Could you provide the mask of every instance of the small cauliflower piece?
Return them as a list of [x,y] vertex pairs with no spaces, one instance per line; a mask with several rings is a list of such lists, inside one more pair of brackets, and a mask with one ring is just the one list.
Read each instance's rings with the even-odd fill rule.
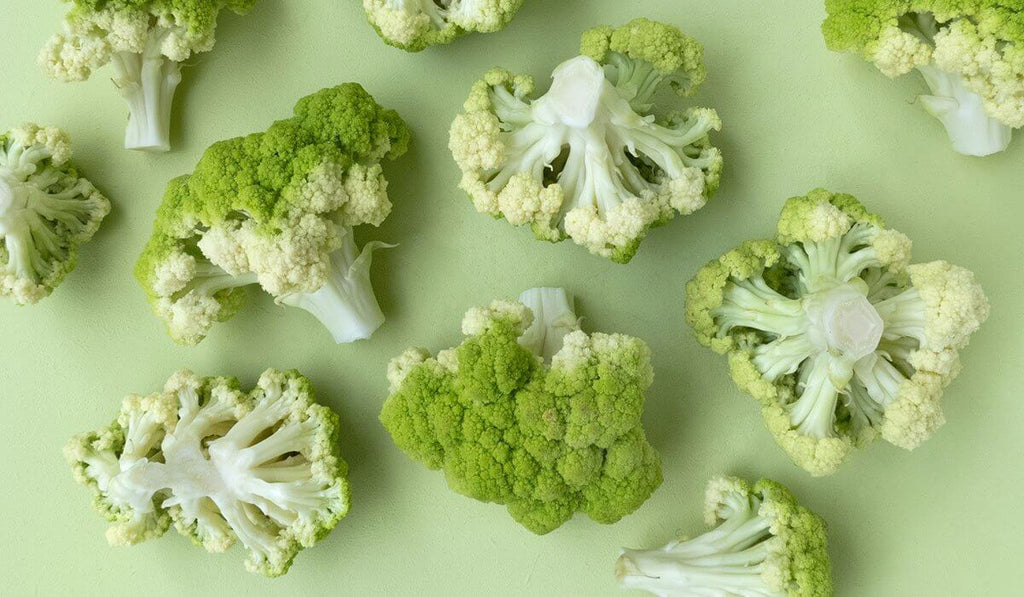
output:
[[858,53],[893,79],[917,69],[932,92],[919,98],[923,107],[944,124],[956,152],[972,156],[985,156],[1004,151],[1011,140],[1013,130],[1024,126],[1024,28],[1020,25],[1024,9],[1020,3],[991,0],[952,3],[948,0],[825,0],[828,17],[823,26],[824,35],[829,48],[835,51]]
[[390,246],[376,241],[359,248],[354,239],[354,226],[379,226],[392,211],[380,160],[398,158],[408,149],[408,127],[394,111],[384,109],[357,83],[323,90],[299,101],[293,118],[275,123],[268,131],[216,143],[205,152],[194,173],[171,181],[157,215],[154,232],[136,266],[136,275],[158,316],[166,322],[171,337],[187,346],[200,342],[215,323],[231,318],[241,306],[246,286],[258,284],[279,303],[304,309],[319,319],[340,344],[368,338],[385,321],[369,279],[373,251]]
[[523,0],[363,0],[363,5],[369,22],[387,44],[409,52],[419,52],[433,45],[448,44],[458,37],[468,33],[490,33],[499,31],[509,24],[522,5]]
[[910,239],[886,227],[879,217],[868,212],[854,197],[820,190],[788,201],[781,214],[776,240],[749,242],[706,266],[687,286],[686,318],[701,343],[729,357],[730,368],[737,385],[760,401],[767,428],[796,463],[814,475],[832,474],[853,450],[880,435],[891,444],[913,450],[945,422],[938,402],[944,387],[959,373],[959,352],[988,317],[989,304],[971,272],[942,261],[910,265]]
[[244,15],[252,8],[256,0],[122,0],[116,1],[64,0],[73,5],[64,20],[63,31],[53,36],[39,54],[39,63],[50,76],[69,82],[85,81],[99,68],[111,63],[114,71],[113,82],[130,110],[124,147],[134,150],[164,152],[170,150],[170,125],[174,95],[182,78],[181,64],[195,54],[213,50],[218,15],[225,10]]
[[530,225],[538,239],[555,242],[570,238],[593,253],[620,263],[629,263],[649,229],[667,223],[678,214],[687,215],[703,207],[719,186],[723,163],[720,151],[711,145],[708,134],[722,127],[716,111],[699,107],[655,117],[655,94],[661,89],[671,89],[685,96],[693,93],[706,77],[702,45],[672,26],[640,18],[620,28],[602,27],[584,33],[580,55],[556,67],[548,93],[534,100],[535,85],[531,77],[494,69],[475,84],[463,111],[451,126],[449,147],[463,174],[460,187],[468,193],[478,211],[506,219],[511,225]]
[[833,593],[825,523],[821,518],[800,505],[786,488],[774,481],[763,479],[752,486],[744,480],[736,478],[716,478],[708,482],[705,499],[705,519],[710,530],[694,538],[674,541],[659,549],[647,550],[624,550],[616,564],[616,577],[622,588],[644,590],[661,597],[691,597],[717,595],[743,597],[831,597]]
[[660,458],[646,438],[641,422],[646,389],[654,382],[649,348],[639,339],[617,334],[587,334],[580,330],[570,296],[563,289],[543,288],[526,291],[518,301],[495,301],[489,307],[470,309],[461,326],[468,338],[459,346],[433,356],[424,349],[411,349],[391,362],[387,372],[391,391],[379,418],[400,450],[430,468],[443,470],[450,489],[477,500],[505,505],[514,519],[534,533],[545,534],[559,527],[580,510],[599,523],[613,523],[640,507],[662,481]]
[[248,551],[247,570],[274,578],[287,572],[297,554],[325,537],[349,511],[349,489],[346,464],[338,452],[338,416],[327,407],[316,403],[309,381],[297,372],[266,371],[251,392],[243,392],[234,378],[200,377],[184,369],[170,377],[162,393],[127,396],[116,420],[107,427],[72,438],[64,450],[77,481],[93,490],[95,508],[112,523],[106,534],[111,545],[132,545],[163,535],[172,524],[181,533],[212,553],[224,552],[239,540]]
[[76,265],[79,246],[91,239],[110,210],[110,203],[89,181],[81,177],[71,159],[71,145],[67,134],[57,128],[28,124],[0,134],[0,296],[12,298],[19,305],[33,304],[50,295]]

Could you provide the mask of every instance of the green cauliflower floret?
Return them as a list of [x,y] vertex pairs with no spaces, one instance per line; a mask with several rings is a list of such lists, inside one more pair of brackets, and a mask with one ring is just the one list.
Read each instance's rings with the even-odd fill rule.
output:
[[580,330],[571,297],[562,289],[545,288],[526,291],[518,301],[495,301],[490,307],[469,310],[461,326],[468,339],[461,345],[432,357],[425,349],[411,349],[390,363],[388,374],[392,394],[385,403],[380,418],[399,448],[431,469],[443,469],[450,489],[474,499],[505,505],[515,520],[538,535],[555,530],[580,510],[599,523],[613,523],[637,509],[662,482],[660,458],[647,441],[641,422],[645,392],[654,380],[649,348],[640,340],[622,335],[586,334]]
[[110,210],[110,203],[89,181],[81,177],[71,159],[72,152],[69,137],[61,129],[28,124],[0,134],[0,296],[11,298],[20,305],[34,304],[49,295],[76,266],[79,245],[91,239]]
[[988,317],[989,304],[971,272],[942,261],[910,265],[910,239],[885,227],[881,218],[868,212],[854,197],[820,190],[788,201],[781,214],[776,240],[749,242],[706,266],[687,286],[686,318],[701,343],[728,357],[733,378],[741,389],[759,400],[767,427],[796,463],[815,475],[832,474],[852,450],[880,436],[905,450],[915,448],[945,422],[939,403],[944,387],[960,372],[959,352]]
[[621,28],[601,27],[583,34],[581,55],[556,67],[549,92],[534,100],[534,79],[495,69],[475,84],[463,112],[455,119],[450,132],[450,149],[463,174],[460,187],[469,194],[477,210],[517,225],[530,225],[538,239],[555,242],[570,238],[590,251],[619,263],[630,262],[650,228],[665,224],[679,214],[688,215],[703,207],[719,186],[723,163],[720,151],[710,145],[709,132],[721,129],[721,121],[713,109],[692,108],[658,117],[653,113],[657,91],[668,87],[684,95],[694,92],[706,77],[701,44],[671,26],[639,18]]
[[655,550],[625,550],[616,563],[616,575],[621,587],[648,591],[662,597],[721,595],[744,597],[829,597],[833,594],[824,520],[800,505],[788,490],[777,482],[763,479],[752,486],[744,480],[736,478],[715,478],[708,483],[705,499],[705,520],[711,530],[692,539],[680,539]]
[[1024,4],[1017,0],[825,0],[828,16],[822,28],[830,50],[856,52],[874,64],[886,75],[894,78],[918,69],[933,94],[919,97],[924,108],[944,124],[956,151],[967,155],[984,156],[1003,151],[1010,143],[1013,129],[1024,127]]
[[522,5],[523,0],[363,0],[363,5],[369,22],[387,44],[409,52],[418,52],[434,45],[448,44],[458,37],[472,32],[489,33],[500,31],[510,23]]
[[252,8],[256,0],[63,0],[73,5],[63,23],[63,31],[53,36],[39,54],[39,62],[50,76],[69,82],[85,81],[96,70],[111,63],[114,70],[113,82],[129,107],[129,117],[125,140],[125,148],[146,151],[168,151],[170,147],[170,124],[174,94],[181,80],[181,64],[195,54],[213,50],[218,15],[225,10],[244,15]]
[[272,578],[286,573],[298,553],[326,536],[348,512],[350,502],[346,463],[338,454],[338,417],[330,408],[316,403],[310,381],[295,371],[266,370],[250,393],[243,392],[234,378],[200,377],[184,369],[171,376],[162,393],[127,396],[115,421],[103,429],[73,437],[64,450],[77,481],[93,490],[95,508],[113,523],[106,533],[110,545],[133,545],[162,535],[173,524],[178,531],[212,553],[224,552],[239,540],[248,550],[247,569]]
[[157,215],[152,236],[136,266],[136,276],[159,317],[165,320],[172,338],[184,344],[200,343],[214,323],[231,318],[241,306],[245,286],[258,284],[281,304],[302,308],[318,318],[340,344],[369,337],[384,321],[368,275],[373,251],[385,245],[374,241],[360,250],[354,240],[353,227],[366,224],[380,226],[392,209],[380,161],[399,157],[408,149],[409,129],[394,111],[383,109],[359,84],[346,84],[318,92],[299,101],[293,118],[274,123],[267,131],[216,143],[205,152],[193,174],[171,181]]

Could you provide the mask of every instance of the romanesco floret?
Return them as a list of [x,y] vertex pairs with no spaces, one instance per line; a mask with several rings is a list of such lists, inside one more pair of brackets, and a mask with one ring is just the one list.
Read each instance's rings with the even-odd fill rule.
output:
[[711,530],[691,539],[680,539],[655,550],[624,550],[616,564],[616,575],[621,587],[648,591],[660,597],[726,596],[743,597],[831,597],[833,594],[824,520],[800,505],[786,488],[774,481],[763,479],[752,485],[739,478],[715,478],[708,483],[705,498],[705,520]]
[[530,225],[538,239],[555,242],[570,238],[594,253],[624,264],[631,260],[649,229],[700,209],[718,188],[723,164],[720,151],[710,145],[709,132],[722,127],[715,110],[700,108],[671,112],[661,119],[653,114],[656,93],[668,87],[683,95],[692,94],[705,78],[702,45],[673,27],[641,18],[619,28],[603,27],[584,33],[581,54],[555,68],[551,87],[544,96],[535,99],[533,78],[495,69],[478,82],[450,130],[450,149],[463,174],[461,186],[471,197],[477,211],[506,219],[511,225]]
[[410,133],[398,114],[380,107],[359,84],[346,84],[318,92],[299,101],[293,118],[274,123],[268,131],[216,143],[206,151],[192,175],[172,180],[157,214],[154,232],[136,266],[136,275],[158,316],[165,320],[171,337],[182,344],[200,343],[214,323],[231,318],[240,308],[245,286],[258,284],[280,303],[301,308],[317,317],[340,344],[367,338],[385,321],[369,278],[372,252],[384,244],[375,242],[358,249],[352,228],[364,224],[379,226],[392,210],[380,161],[399,157],[407,150]]
[[510,23],[522,5],[523,0],[363,0],[364,9],[370,23],[386,44],[411,52],[419,52],[433,45],[448,44],[458,37],[468,33],[490,33],[500,31]]
[[919,97],[924,108],[944,124],[955,150],[966,155],[983,156],[1003,151],[1011,141],[1012,130],[1024,127],[1024,3],[1001,0],[825,0],[828,16],[823,28],[826,41],[831,50],[856,52],[872,62],[888,77],[897,77],[918,69],[933,94]]
[[915,448],[945,422],[939,403],[943,389],[960,371],[958,354],[989,315],[989,304],[971,272],[942,261],[910,265],[910,239],[885,227],[879,216],[869,213],[854,197],[820,190],[789,200],[782,211],[776,240],[749,242],[707,265],[687,286],[686,317],[701,343],[729,357],[732,374],[739,387],[759,400],[767,427],[796,463],[814,475],[832,474],[852,450],[879,436],[907,450]]
[[110,210],[110,203],[89,181],[81,177],[71,160],[71,145],[67,134],[57,128],[28,124],[0,134],[0,261],[0,296],[11,298],[20,305],[33,304],[49,295],[76,266],[79,245],[91,239]]
[[411,349],[393,361],[387,372],[392,391],[379,417],[399,448],[431,469],[442,469],[451,490],[478,500],[505,505],[513,518],[532,532],[542,534],[555,530],[580,510],[599,523],[613,523],[641,506],[662,481],[660,457],[647,441],[641,422],[645,392],[654,379],[649,349],[641,340],[623,335],[587,334],[580,330],[570,296],[562,289],[545,288],[526,291],[518,301],[495,301],[490,307],[470,310],[463,321],[463,331],[469,338],[461,345],[432,357],[425,349]]
[[172,376],[161,393],[127,396],[115,421],[105,428],[71,438],[64,452],[78,482],[92,489],[95,508],[113,523],[106,535],[111,545],[133,545],[162,535],[171,526],[212,553],[224,552],[239,540],[248,551],[247,569],[273,578],[287,572],[297,554],[325,537],[349,511],[347,467],[338,450],[338,417],[330,408],[316,403],[310,382],[297,372],[266,371],[251,392],[242,392],[235,378],[200,377],[183,369]]
[[180,64],[195,54],[213,50],[218,15],[225,9],[244,15],[252,8],[256,0],[63,0],[73,4],[64,21],[63,31],[53,36],[39,54],[39,62],[50,76],[69,82],[85,81],[96,70],[110,63],[114,70],[113,82],[127,103],[129,116],[125,139],[125,148],[146,151],[168,151],[170,147],[170,124],[174,94],[182,78]]

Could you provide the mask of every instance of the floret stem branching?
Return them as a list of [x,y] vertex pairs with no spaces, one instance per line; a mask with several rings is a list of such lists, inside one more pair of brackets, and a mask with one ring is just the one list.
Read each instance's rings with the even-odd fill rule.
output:
[[918,291],[914,288],[909,288],[904,292],[873,305],[886,325],[883,338],[891,341],[906,337],[915,339],[922,345],[926,343],[927,309],[925,304]]
[[201,261],[196,264],[195,278],[176,295],[180,297],[193,290],[200,294],[211,296],[222,291],[251,285],[258,284],[258,278],[257,274],[250,272],[234,275],[230,274],[218,266],[208,262]]
[[748,597],[778,595],[768,588],[762,575],[770,554],[768,541],[772,538],[769,521],[758,514],[760,499],[748,500],[743,508],[732,512],[718,527],[693,539],[674,542],[655,550],[625,550],[617,563],[616,575],[623,588],[647,590],[655,594],[691,595],[695,597],[726,594]]
[[729,284],[723,303],[714,313],[722,335],[728,334],[733,328],[740,327],[748,328],[778,337],[796,336],[805,332],[809,326],[801,301],[786,297],[769,287],[761,277]]
[[839,395],[839,388],[845,388],[852,377],[852,364],[847,363],[826,353],[822,353],[804,364],[798,386],[799,398],[788,408],[793,427],[801,434],[821,439],[834,436],[835,413]]

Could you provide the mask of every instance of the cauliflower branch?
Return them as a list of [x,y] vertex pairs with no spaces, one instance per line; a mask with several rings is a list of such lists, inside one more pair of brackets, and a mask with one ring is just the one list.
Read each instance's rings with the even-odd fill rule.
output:
[[798,504],[788,490],[776,482],[763,479],[752,486],[745,481],[735,478],[717,478],[710,481],[706,490],[705,519],[711,530],[692,539],[680,539],[655,550],[625,550],[616,564],[616,577],[623,588],[645,590],[663,597],[692,597],[718,595],[741,597],[831,597],[832,591],[825,524],[818,516]]
[[722,125],[714,109],[695,108],[659,119],[651,113],[655,91],[664,87],[685,95],[693,92],[705,78],[702,46],[674,27],[640,19],[620,28],[598,28],[584,34],[581,55],[555,68],[551,89],[535,100],[533,78],[495,69],[476,83],[464,109],[451,126],[450,150],[463,173],[461,187],[470,195],[478,211],[503,218],[513,225],[530,225],[539,239],[555,242],[570,238],[590,251],[620,263],[629,263],[649,229],[666,223],[678,214],[688,215],[701,208],[719,185],[722,166],[721,152],[710,145],[708,134]]
[[966,155],[984,156],[1003,151],[1010,143],[1013,129],[1024,127],[1024,30],[1021,4],[995,0],[952,2],[945,0],[922,0],[911,2],[904,0],[825,0],[829,16],[823,28],[827,43],[832,50],[857,52],[873,63],[886,75],[894,78],[918,69],[933,94],[919,97],[924,108],[943,123],[956,151]]
[[488,33],[499,31],[509,24],[521,6],[524,0],[362,0],[368,21],[387,44],[410,52],[419,52],[432,45],[447,44],[462,35],[475,32]]
[[64,31],[53,36],[40,53],[39,62],[52,77],[71,82],[86,80],[99,68],[111,63],[114,73],[113,81],[130,109],[125,139],[125,148],[146,151],[168,151],[170,147],[170,123],[174,95],[181,78],[180,65],[194,54],[213,50],[218,15],[225,9],[244,15],[253,7],[255,0],[67,0],[74,4],[64,20]]
[[338,418],[330,409],[315,402],[309,381],[296,372],[266,371],[250,393],[240,392],[237,380],[226,378],[204,378],[182,370],[171,377],[162,393],[127,396],[117,419],[110,426],[72,438],[64,451],[78,482],[92,489],[96,508],[113,523],[106,535],[111,545],[133,545],[161,535],[173,524],[178,531],[211,552],[223,552],[238,540],[248,549],[247,569],[271,577],[286,574],[298,552],[324,538],[349,511],[348,467],[337,452]]
[[0,134],[0,296],[10,297],[20,305],[33,304],[49,295],[75,267],[79,245],[91,239],[110,210],[110,203],[89,181],[80,177],[71,160],[71,149],[69,137],[62,130],[29,124]]
[[381,108],[361,86],[349,84],[321,91],[298,102],[294,118],[275,123],[268,131],[217,143],[205,153],[193,174],[171,181],[157,217],[153,234],[136,267],[136,276],[147,293],[157,315],[164,319],[174,340],[186,344],[200,343],[214,323],[230,318],[240,309],[246,286],[258,285],[282,304],[298,307],[315,315],[341,344],[369,337],[384,321],[368,275],[374,250],[387,245],[375,242],[358,249],[352,228],[365,224],[380,226],[392,209],[380,160],[397,158],[407,150],[409,131],[395,112]]
[[701,343],[729,356],[732,373],[738,385],[761,401],[767,426],[796,463],[817,476],[834,472],[851,450],[881,435],[889,443],[913,450],[945,422],[939,403],[943,388],[959,373],[959,352],[988,317],[989,304],[971,272],[942,261],[910,265],[910,239],[885,227],[880,218],[867,212],[854,197],[817,190],[804,197],[790,199],[782,212],[777,240],[748,243],[706,266],[687,286],[687,318]]
[[519,302],[495,301],[490,307],[470,310],[461,325],[468,339],[461,345],[432,356],[424,349],[411,349],[390,363],[388,377],[392,390],[379,417],[400,449],[432,469],[443,469],[450,489],[477,500],[505,505],[515,520],[537,534],[551,532],[581,510],[600,523],[613,523],[638,508],[662,482],[660,458],[647,441],[641,422],[645,392],[653,380],[649,348],[640,340],[622,335],[586,334],[579,329],[570,296],[562,289],[535,289],[522,294]]

